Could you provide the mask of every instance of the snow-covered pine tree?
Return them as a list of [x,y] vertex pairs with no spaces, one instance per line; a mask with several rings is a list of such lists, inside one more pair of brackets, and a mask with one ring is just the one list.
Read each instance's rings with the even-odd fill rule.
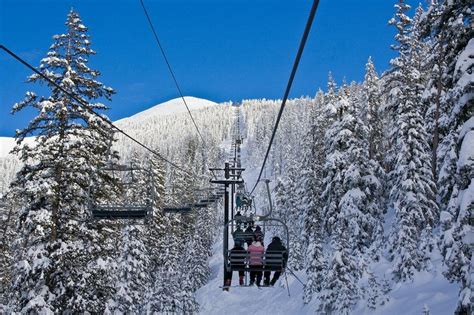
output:
[[[146,294],[146,289],[150,287],[152,283],[150,274],[151,264],[149,252],[146,245],[147,230],[149,226],[130,224],[130,222],[125,222],[126,225],[122,227],[122,233],[120,241],[120,251],[117,263],[117,267],[115,289],[115,294],[107,303],[107,310],[113,313],[139,313],[144,311],[144,301]],[[142,160],[136,151],[132,151],[131,158],[128,164],[131,169],[122,179],[125,186],[121,200],[124,204],[137,205],[145,205],[153,202],[150,198],[151,180],[150,168]]]
[[144,311],[144,305],[146,290],[151,287],[150,266],[149,254],[144,243],[144,231],[145,227],[141,225],[125,225],[122,230],[122,237],[120,243],[121,252],[117,264],[117,276],[115,288],[116,292],[112,299],[108,301],[107,306],[108,311],[114,313],[139,313]]
[[[425,88],[423,95],[424,107],[426,111],[424,115],[426,123],[426,128],[429,135],[432,135],[431,139],[431,163],[434,181],[438,181],[439,165],[438,152],[439,144],[443,136],[440,129],[440,119],[442,108],[441,100],[445,93],[444,84],[442,76],[446,68],[446,64],[444,56],[443,48],[437,36],[432,36],[432,31],[430,28],[435,24],[441,13],[439,4],[437,0],[433,0],[427,10],[425,14],[418,14],[417,20],[420,38],[418,39],[423,43],[423,47],[430,51],[425,53],[425,57],[423,61],[423,69],[427,76]],[[416,11],[423,12],[420,7]]]
[[[108,294],[109,283],[92,283],[93,276],[88,268],[88,261],[102,250],[94,238],[99,232],[91,231],[89,226],[83,223],[88,218],[87,205],[89,184],[99,187],[93,198],[105,195],[108,188],[107,177],[97,173],[98,168],[105,164],[110,148],[113,134],[107,124],[90,113],[82,106],[35,73],[27,81],[46,84],[51,92],[49,96],[38,96],[32,92],[27,92],[24,100],[13,106],[14,113],[29,107],[35,108],[39,113],[26,128],[17,132],[17,146],[14,151],[19,154],[23,166],[12,185],[12,191],[22,205],[19,221],[19,236],[16,242],[16,264],[14,270],[14,280],[10,302],[15,311],[36,313],[64,311],[79,312],[86,310],[100,312],[104,304],[103,296]],[[102,98],[110,99],[114,91],[96,80],[100,73],[87,66],[89,57],[96,53],[91,49],[87,29],[82,23],[78,14],[72,9],[66,20],[67,32],[53,37],[54,41],[46,57],[41,60],[40,71],[63,88],[88,104],[90,110],[106,110],[103,104],[90,102]],[[35,145],[21,145],[27,135],[37,136]],[[95,289],[100,289],[100,296],[96,295]]]
[[442,206],[441,221],[442,229],[441,246],[444,262],[447,267],[445,275],[449,280],[459,282],[461,286],[456,314],[467,314],[472,313],[473,295],[472,287],[473,259],[472,216],[474,211],[474,153],[472,149],[474,145],[474,78],[472,73],[474,66],[473,53],[474,49],[472,11],[472,4],[468,1],[443,1],[434,5],[439,13],[432,25],[433,35],[436,39],[445,60],[446,66],[442,75],[445,93],[441,98],[440,132],[443,138],[439,148],[438,155],[441,160],[439,179],[439,198]]
[[357,302],[361,294],[358,284],[361,274],[354,256],[350,251],[348,244],[350,241],[350,219],[341,214],[334,226],[331,239],[331,246],[333,250],[331,259],[322,286],[322,290],[317,295],[319,302],[318,311],[324,314],[350,314],[353,307]]
[[[15,219],[14,218],[17,214],[15,207],[12,203],[8,202],[7,196],[0,196],[0,274],[0,305],[7,305],[8,295],[11,283],[11,274],[13,262],[13,257],[12,244],[16,236],[16,230],[14,226]],[[7,312],[2,310],[0,306],[0,312]]]
[[211,206],[201,210],[196,219],[194,233],[188,243],[185,256],[185,265],[183,270],[184,274],[181,278],[188,282],[191,292],[194,292],[206,283],[210,275],[210,271],[208,261],[211,251],[210,252],[216,231],[216,208]]
[[[277,183],[274,190],[275,192],[275,216],[279,218],[288,226],[289,234],[289,245],[291,249],[291,254],[288,261],[288,265],[295,270],[300,270],[303,268],[304,260],[304,242],[301,238],[301,234],[303,227],[302,216],[301,214],[305,211],[300,208],[300,202],[297,197],[301,194],[297,176],[298,168],[294,165],[287,165],[286,170],[287,174],[277,179]],[[272,232],[277,236],[281,236],[275,233],[282,233],[281,229],[276,229]]]
[[[333,260],[327,271],[322,285],[323,289],[318,296],[327,300],[323,301],[324,310],[336,309],[338,303],[337,298],[341,298],[337,292],[352,292],[348,298],[350,303],[337,310],[348,312],[350,308],[360,297],[361,292],[358,285],[364,263],[368,258],[368,253],[374,241],[381,236],[383,208],[381,204],[381,197],[382,185],[377,173],[377,163],[369,158],[369,130],[360,118],[363,106],[354,103],[362,100],[357,95],[351,96],[348,92],[357,93],[359,89],[354,86],[348,87],[344,85],[339,90],[336,101],[333,105],[329,104],[334,110],[326,109],[326,113],[334,113],[335,120],[326,131],[325,144],[324,190],[321,197],[322,212],[320,216],[325,232],[332,240],[331,256],[341,256],[352,283],[336,280],[342,277],[337,266],[341,266],[340,259]],[[338,288],[330,289],[335,281],[339,283]],[[340,242],[343,237],[346,241]]]
[[156,313],[196,312],[196,303],[191,295],[192,289],[189,284],[188,279],[183,279],[184,272],[184,268],[189,267],[184,264],[185,258],[189,253],[185,252],[186,246],[186,237],[182,222],[176,219],[170,221],[163,239],[163,246],[160,255],[160,264],[154,271],[154,281],[152,289],[149,292],[146,308],[147,312]]
[[[165,205],[165,180],[166,176],[165,171],[165,167],[163,161],[154,155],[150,159],[150,170],[152,174],[153,183],[152,188],[154,190],[152,196],[154,197],[153,204],[153,214],[148,223],[145,236],[146,246],[150,255],[152,276],[155,275],[154,270],[162,265],[161,253],[165,245],[167,230],[171,224],[169,217],[163,213],[163,208]],[[159,152],[156,148],[155,151]]]
[[[150,247],[153,270],[153,284],[148,296],[146,308],[147,312],[169,313],[180,312],[196,312],[198,307],[193,295],[196,288],[193,284],[195,280],[200,281],[202,273],[196,274],[197,278],[191,278],[189,273],[195,266],[187,265],[187,260],[193,254],[190,250],[196,227],[197,213],[183,215],[179,214],[163,214],[156,208],[158,214],[152,221],[153,227],[148,232],[148,243]],[[166,189],[160,185],[162,191],[165,195],[164,202],[159,200],[159,204],[167,206],[184,206],[196,201],[195,178],[190,177],[173,168],[170,172]],[[183,162],[191,168],[195,167],[190,165],[195,159],[197,151],[196,143],[189,137],[181,156]],[[163,172],[159,171],[160,163],[154,162],[154,168],[159,167],[153,172],[159,176],[155,180],[163,181]],[[196,263],[194,255],[191,262]],[[197,260],[202,261],[199,256]]]
[[324,94],[320,90],[316,96],[314,104],[311,108],[309,125],[305,138],[303,151],[301,180],[303,187],[306,187],[306,195],[302,197],[302,202],[307,205],[306,214],[304,218],[304,229],[303,234],[306,240],[307,247],[306,252],[306,267],[307,281],[304,290],[304,302],[309,303],[315,294],[320,292],[326,269],[326,260],[323,252],[324,232],[322,223],[323,219],[321,211],[322,205],[320,198],[322,191],[324,177],[322,161],[325,161],[324,146],[324,135],[328,126],[328,120],[324,114]]
[[151,204],[152,200],[151,199],[152,191],[150,191],[152,185],[151,181],[152,177],[151,171],[149,163],[144,162],[142,157],[140,157],[137,151],[132,151],[130,159],[126,165],[131,170],[124,173],[119,183],[121,190],[121,194],[120,198],[124,204],[141,205]]
[[383,126],[381,116],[381,101],[382,99],[379,78],[376,71],[371,56],[369,58],[365,68],[366,70],[365,77],[362,88],[363,88],[363,105],[362,109],[364,114],[363,120],[369,128],[369,158],[379,162],[379,163],[383,163],[384,160],[383,155]]
[[[406,14],[411,7],[403,1],[397,3],[395,17],[390,20],[390,24],[395,25],[398,31],[396,37],[397,45],[392,46],[400,55],[391,61],[392,68],[388,74],[389,108],[394,123],[391,135],[395,136],[392,151],[394,164],[390,176],[390,203],[394,210],[396,218],[391,233],[389,243],[390,258],[394,260],[394,277],[398,280],[404,280],[412,278],[414,271],[424,268],[423,263],[426,253],[422,252],[419,245],[428,242],[432,236],[428,233],[437,221],[438,215],[438,209],[435,200],[435,186],[431,169],[429,141],[421,111],[423,83],[420,66],[421,60],[420,47],[412,21]],[[426,239],[422,243],[422,233]]]

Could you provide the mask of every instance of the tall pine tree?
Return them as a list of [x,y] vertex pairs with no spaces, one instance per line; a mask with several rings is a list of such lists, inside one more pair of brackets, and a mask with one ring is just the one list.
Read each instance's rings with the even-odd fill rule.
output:
[[[101,248],[93,237],[99,235],[83,222],[88,218],[87,206],[89,185],[100,187],[93,198],[105,195],[108,189],[107,176],[102,176],[98,170],[105,162],[109,153],[113,134],[107,124],[93,115],[83,106],[35,73],[27,81],[45,84],[50,91],[50,96],[38,96],[32,92],[27,92],[24,100],[14,105],[13,113],[31,107],[39,112],[26,128],[17,132],[17,146],[14,151],[19,154],[23,166],[12,185],[12,191],[22,205],[19,222],[20,235],[16,242],[16,261],[11,302],[14,310],[21,312],[55,312],[59,310],[84,311],[100,311],[104,301],[100,296],[95,296],[87,266],[92,252],[100,252]],[[51,80],[86,103],[90,110],[105,110],[106,106],[95,101],[101,98],[110,99],[114,91],[97,80],[100,73],[86,66],[90,56],[94,55],[86,28],[77,13],[71,9],[66,21],[67,31],[63,34],[54,36],[47,56],[41,60],[40,71]],[[36,135],[35,145],[22,144],[27,135]],[[107,284],[102,282],[97,288]],[[101,296],[106,295],[101,288]]]
[[390,256],[394,261],[394,277],[403,280],[413,277],[414,272],[423,268],[423,263],[425,255],[419,245],[423,234],[427,239],[431,238],[430,232],[437,220],[438,214],[435,199],[435,186],[431,166],[429,140],[421,111],[423,80],[420,67],[421,63],[420,47],[414,30],[412,21],[406,14],[410,7],[402,0],[396,6],[396,16],[389,22],[399,30],[396,36],[397,44],[392,47],[400,54],[391,61],[392,69],[388,75],[389,107],[393,122],[391,134],[394,140],[392,144],[393,163],[390,178],[391,189],[390,194],[390,203],[395,213],[395,219],[390,238]]

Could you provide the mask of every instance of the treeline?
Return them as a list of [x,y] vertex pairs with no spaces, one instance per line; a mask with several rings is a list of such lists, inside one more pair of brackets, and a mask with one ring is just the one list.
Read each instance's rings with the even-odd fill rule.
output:
[[[0,311],[7,313],[149,313],[197,312],[198,306],[194,298],[194,292],[207,281],[209,274],[208,260],[215,230],[216,208],[209,207],[187,215],[162,213],[164,205],[183,205],[197,198],[196,191],[209,185],[206,177],[194,178],[172,167],[114,133],[106,122],[109,118],[99,119],[70,97],[34,73],[27,81],[46,85],[50,93],[43,96],[28,91],[25,98],[13,107],[14,112],[29,108],[37,110],[37,116],[16,135],[17,145],[14,150],[20,161],[16,175],[0,205],[0,217],[2,221],[0,256]],[[229,106],[216,106],[195,114],[196,122],[206,127],[203,135],[210,149],[204,149],[185,114],[170,115],[163,119],[153,117],[144,119],[131,126],[121,126],[147,145],[182,166],[191,173],[202,175],[208,166],[220,164],[223,154],[217,145],[229,132],[230,124],[226,125],[224,117],[231,112]],[[99,101],[111,99],[115,91],[98,81],[99,71],[89,68],[88,61],[96,53],[91,48],[90,37],[77,12],[71,10],[66,21],[67,32],[53,37],[53,43],[39,67],[42,73],[78,98],[87,102],[90,109],[103,113],[108,109]],[[136,203],[153,202],[153,214],[148,220],[126,221],[94,220],[91,215],[90,203],[130,203],[132,199]],[[154,200],[146,193],[148,177],[136,171],[133,180],[139,184],[131,188],[122,185],[106,170],[110,163],[134,165],[153,172]],[[31,135],[37,137],[32,144],[23,142],[24,138]]]
[[[364,82],[337,85],[330,74],[326,92],[319,91],[314,98],[292,99],[285,110],[265,176],[275,179],[276,212],[289,226],[291,251],[290,266],[297,270],[306,270],[307,280],[303,301],[316,305],[316,312],[349,314],[357,302],[365,299],[368,307],[374,309],[387,302],[389,289],[397,282],[411,281],[417,271],[434,271],[434,257],[442,257],[442,272],[449,281],[459,283],[460,288],[456,314],[469,314],[472,310],[472,218],[474,207],[474,135],[473,68],[474,52],[472,3],[462,1],[435,1],[425,10],[420,6],[410,15],[410,6],[402,0],[395,5],[396,11],[390,22],[398,31],[392,48],[397,52],[389,70],[379,77],[370,58],[367,64]],[[261,161],[269,139],[279,105],[278,101],[250,100],[243,103],[249,150],[248,163]],[[388,261],[392,272],[384,275],[377,274],[372,268],[382,261]]]

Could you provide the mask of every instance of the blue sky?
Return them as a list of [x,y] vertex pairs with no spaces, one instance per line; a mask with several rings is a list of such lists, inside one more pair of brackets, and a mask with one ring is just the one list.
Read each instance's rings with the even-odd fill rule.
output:
[[[144,0],[184,94],[210,99],[217,102],[253,98],[281,98],[312,1],[304,0]],[[90,66],[102,72],[101,81],[118,92],[108,104],[112,109],[107,113],[113,120],[131,115],[161,102],[178,96],[145,18],[139,0],[33,0],[0,0],[0,42],[36,66],[45,55],[54,34],[64,33],[66,16],[71,7],[78,11],[92,38],[92,46],[98,54],[91,58]],[[328,72],[332,71],[336,81],[363,81],[364,67],[369,55],[373,58],[379,73],[387,69],[389,60],[394,55],[389,46],[393,41],[394,30],[386,23],[393,14],[394,1],[368,0],[363,2],[351,0],[321,0],[312,30],[290,96],[314,95],[318,88],[325,88]],[[30,71],[0,51],[0,136],[12,136],[16,128],[22,128],[34,115],[33,110],[10,116],[11,106],[22,98],[27,90],[39,91],[36,86],[24,82]]]

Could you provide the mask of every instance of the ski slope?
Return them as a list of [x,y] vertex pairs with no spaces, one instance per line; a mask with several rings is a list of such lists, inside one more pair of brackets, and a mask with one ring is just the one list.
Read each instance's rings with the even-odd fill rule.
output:
[[[303,286],[292,274],[282,275],[274,287],[265,288],[249,287],[238,287],[238,273],[234,272],[232,280],[232,286],[229,291],[222,291],[223,279],[223,264],[222,233],[220,233],[213,248],[213,255],[209,262],[211,273],[210,281],[196,292],[196,298],[200,306],[200,314],[207,315],[216,314],[265,314],[280,315],[287,314],[296,315],[315,314],[318,307],[317,300],[305,305],[303,301]],[[416,275],[412,283],[397,284],[389,294],[389,302],[375,310],[367,309],[365,300],[359,301],[352,314],[359,315],[369,314],[376,315],[421,315],[426,306],[430,315],[440,315],[453,314],[456,306],[458,285],[449,283],[440,273],[423,272]],[[304,272],[295,272],[296,276],[305,283],[306,279]],[[378,265],[380,269],[388,268],[387,262]],[[266,235],[265,244],[269,243],[271,237]],[[286,285],[286,278],[288,282],[288,289]]]
[[[222,291],[224,270],[223,267],[224,260],[223,255],[223,227],[221,227],[216,242],[213,247],[213,254],[209,262],[211,272],[210,281],[196,292],[196,297],[197,301],[200,305],[200,314],[313,314],[310,308],[304,306],[302,302],[303,286],[297,279],[292,276],[282,274],[280,278],[274,287],[238,287],[238,273],[234,272],[232,280],[232,286],[229,291]],[[244,180],[249,184],[254,183],[258,175],[258,169],[253,170],[248,170],[243,173]],[[233,153],[231,147],[232,139],[227,139],[222,143],[221,147],[225,149],[229,160],[233,158]],[[246,142],[244,141],[241,147],[242,162],[246,160]],[[264,244],[269,244],[273,236],[268,233],[265,236]],[[229,243],[232,247],[232,236],[229,235]],[[234,120],[237,119],[236,111],[234,107]],[[285,286],[287,280],[290,290]],[[248,284],[248,273],[246,281]]]

